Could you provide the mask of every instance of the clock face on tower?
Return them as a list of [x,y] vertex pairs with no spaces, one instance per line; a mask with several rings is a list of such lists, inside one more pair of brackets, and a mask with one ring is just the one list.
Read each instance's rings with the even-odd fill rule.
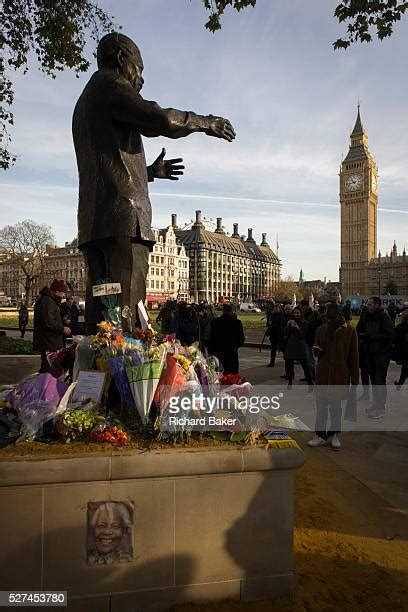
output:
[[360,189],[362,185],[363,181],[362,176],[361,174],[352,174],[348,176],[346,180],[346,184],[347,190],[351,191],[355,191]]

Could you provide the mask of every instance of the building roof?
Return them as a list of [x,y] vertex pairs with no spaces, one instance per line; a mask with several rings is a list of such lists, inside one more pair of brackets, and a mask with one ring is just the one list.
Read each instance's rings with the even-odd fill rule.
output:
[[408,266],[408,255],[395,255],[391,256],[387,255],[371,259],[370,264],[369,262],[369,267],[380,267],[402,265]]
[[201,224],[195,223],[191,229],[185,230],[176,229],[175,232],[179,241],[187,248],[197,248],[200,244],[211,250],[215,251],[243,257],[253,256],[256,258],[266,259],[276,263],[280,263],[278,258],[269,246],[262,246],[250,241],[243,240],[223,234],[209,231]]
[[362,145],[355,146],[351,146],[348,151],[347,155],[343,161],[346,162],[353,162],[351,161],[370,159],[371,156],[366,146]]
[[364,134],[365,132],[361,119],[360,112],[360,105],[358,105],[358,111],[356,120],[355,125],[351,134],[351,136],[359,136]]

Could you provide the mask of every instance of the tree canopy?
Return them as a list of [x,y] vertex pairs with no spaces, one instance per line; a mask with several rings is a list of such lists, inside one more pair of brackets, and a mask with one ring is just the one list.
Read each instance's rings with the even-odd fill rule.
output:
[[27,303],[31,304],[33,284],[35,280],[41,277],[44,271],[46,260],[47,246],[55,242],[54,236],[50,227],[44,224],[39,224],[30,220],[26,220],[11,226],[7,226],[0,230],[0,251],[3,257],[7,257],[13,262],[18,264],[19,271],[22,276],[24,284]]
[[2,51],[0,57],[0,168],[7,170],[17,157],[9,151],[10,137],[8,129],[14,122],[12,109],[14,94],[11,72],[19,69],[26,73],[35,54],[40,70],[54,78],[58,72],[70,68],[77,74],[87,71],[90,64],[84,54],[84,48],[89,37],[94,40],[98,40],[103,32],[111,31],[114,25],[111,17],[107,14],[94,2],[86,0],[2,0],[2,8],[0,14],[0,44]]
[[[355,42],[370,42],[373,37],[373,33],[381,40],[393,34],[395,24],[399,21],[408,9],[408,2],[399,0],[344,0],[337,5],[334,14],[340,24],[347,24],[346,34],[332,43],[335,49],[345,49]],[[256,0],[202,0],[205,7],[210,13],[209,19],[204,26],[213,33],[222,28],[221,20],[226,8],[231,7],[238,11],[248,7],[256,6]]]

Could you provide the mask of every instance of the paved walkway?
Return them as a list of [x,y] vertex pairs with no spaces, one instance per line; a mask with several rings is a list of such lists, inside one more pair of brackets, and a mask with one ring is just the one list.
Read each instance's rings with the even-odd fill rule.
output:
[[[307,459],[311,458],[325,462],[325,456],[330,460],[326,467],[334,464],[370,489],[374,493],[382,498],[384,502],[408,518],[408,429],[407,425],[408,409],[408,383],[398,395],[391,383],[389,391],[388,414],[386,421],[373,422],[365,417],[364,410],[365,405],[359,408],[357,429],[360,425],[361,431],[348,431],[341,434],[342,450],[336,453],[326,446],[311,450],[306,444],[312,435],[308,433],[296,433],[294,436],[305,450]],[[280,385],[285,389],[285,384],[280,377],[284,370],[284,362],[279,354],[274,368],[266,368],[269,358],[269,351],[265,350],[260,353],[258,349],[242,348],[240,352],[240,370],[242,375],[254,385]],[[314,418],[314,396],[303,395],[304,403],[308,402],[308,414],[304,417],[313,430]],[[392,383],[398,377],[399,368],[393,361],[390,366],[388,380]],[[404,414],[399,418],[397,414],[395,398],[399,399]],[[296,381],[304,375],[301,368],[296,365],[295,394],[296,392]],[[302,415],[302,406],[295,412]],[[394,422],[397,431],[390,430]],[[369,427],[375,431],[367,431]],[[390,431],[381,431],[386,428]],[[305,385],[299,385],[299,389]]]

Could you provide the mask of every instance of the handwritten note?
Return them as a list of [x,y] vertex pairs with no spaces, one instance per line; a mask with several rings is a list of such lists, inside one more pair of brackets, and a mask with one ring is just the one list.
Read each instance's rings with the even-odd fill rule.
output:
[[120,283],[109,283],[105,284],[101,284],[92,286],[93,293],[93,297],[106,296],[106,295],[119,294],[122,292]]
[[96,371],[80,370],[78,376],[77,383],[73,393],[72,400],[75,401],[81,401],[86,399],[90,399],[96,402],[100,402],[101,400],[104,386],[106,373],[104,372]]

